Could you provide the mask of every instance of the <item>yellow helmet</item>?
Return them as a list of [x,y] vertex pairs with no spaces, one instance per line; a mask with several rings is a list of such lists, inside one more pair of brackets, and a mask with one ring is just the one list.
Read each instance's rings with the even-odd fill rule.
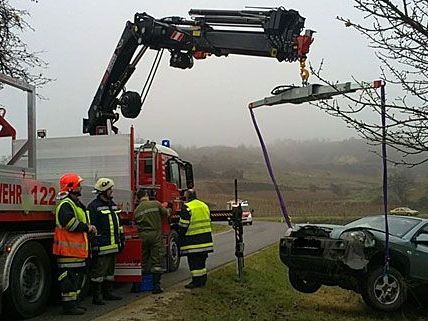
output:
[[95,192],[102,192],[106,191],[114,186],[114,182],[112,179],[108,178],[99,178],[94,186]]

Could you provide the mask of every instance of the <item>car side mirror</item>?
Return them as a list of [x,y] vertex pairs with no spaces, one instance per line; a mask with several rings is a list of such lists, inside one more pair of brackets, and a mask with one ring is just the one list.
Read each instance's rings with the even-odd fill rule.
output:
[[415,242],[418,243],[428,243],[428,234],[426,233],[421,233],[423,234],[419,234],[415,239]]
[[250,213],[251,212],[252,215],[254,213],[254,209],[251,209]]

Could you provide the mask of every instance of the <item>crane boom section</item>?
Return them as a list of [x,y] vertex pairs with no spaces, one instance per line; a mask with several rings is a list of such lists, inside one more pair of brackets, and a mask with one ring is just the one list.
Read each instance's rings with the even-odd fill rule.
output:
[[[128,21],[89,109],[88,118],[84,120],[84,132],[92,135],[101,134],[107,134],[105,130],[99,130],[107,127],[108,120],[112,124],[118,120],[120,115],[114,111],[120,106],[124,118],[136,118],[141,110],[141,95],[135,92],[124,91],[124,87],[134,71],[138,62],[148,48],[155,50],[167,49],[170,53],[170,67],[185,69],[192,68],[195,59],[203,59],[210,55],[220,56],[237,55],[257,56],[275,58],[279,61],[293,62],[301,58],[305,58],[312,40],[312,32],[301,35],[305,20],[297,11],[279,8],[268,10],[208,10],[190,9],[191,21],[180,17],[168,17],[160,19],[156,19],[145,13],[136,13],[133,22]],[[141,45],[140,53],[134,54]],[[302,42],[302,37],[310,40]],[[117,132],[116,128],[112,127],[113,131]]]

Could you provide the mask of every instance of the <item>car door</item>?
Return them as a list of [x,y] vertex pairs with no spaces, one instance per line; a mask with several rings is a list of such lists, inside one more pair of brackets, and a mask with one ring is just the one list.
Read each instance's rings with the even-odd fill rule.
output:
[[415,278],[421,279],[428,280],[428,224],[426,224],[418,230],[414,235],[411,240],[411,250],[408,251],[410,262],[410,277]]

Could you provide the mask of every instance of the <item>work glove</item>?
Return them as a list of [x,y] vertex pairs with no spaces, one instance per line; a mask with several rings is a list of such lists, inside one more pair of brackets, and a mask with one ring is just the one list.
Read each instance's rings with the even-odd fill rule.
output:
[[99,246],[100,242],[99,241],[100,235],[96,235],[91,233],[92,234],[88,234],[88,240],[89,238],[91,257],[93,258],[97,256],[98,256],[99,250]]
[[120,233],[119,246],[119,252],[121,252],[124,248],[126,244],[126,241],[124,233]]
[[99,253],[99,247],[92,244],[91,243],[90,250],[90,258],[92,258],[92,259],[97,257]]
[[97,230],[95,226],[93,225],[88,224],[88,233],[96,235],[97,234]]

